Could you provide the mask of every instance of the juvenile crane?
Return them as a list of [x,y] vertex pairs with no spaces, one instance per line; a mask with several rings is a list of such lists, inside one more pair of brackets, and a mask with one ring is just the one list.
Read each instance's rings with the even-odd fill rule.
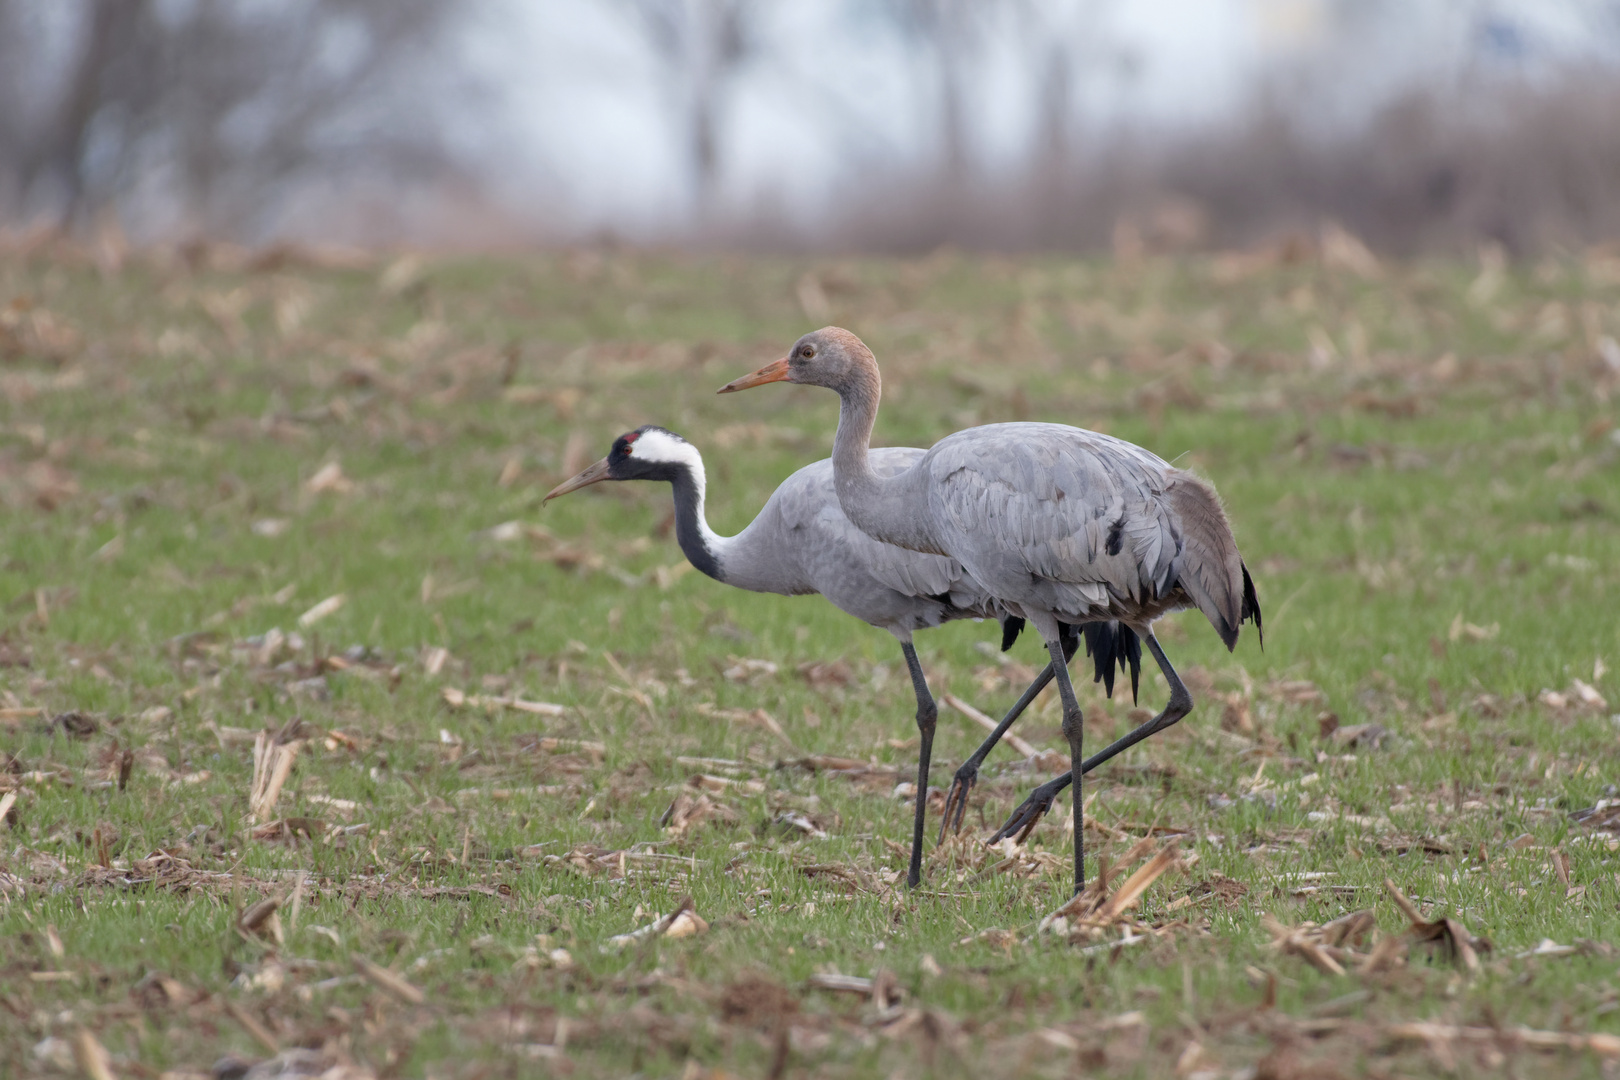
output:
[[[705,515],[706,478],[702,456],[696,447],[674,432],[648,425],[618,437],[607,456],[549,492],[545,501],[605,480],[669,481],[673,489],[678,543],[692,566],[715,580],[747,590],[792,595],[819,593],[846,613],[893,634],[901,645],[916,697],[920,743],[914,831],[908,875],[910,886],[919,884],[931,746],[938,713],[911,640],[914,631],[959,618],[1000,617],[1004,625],[1003,648],[1010,647],[1023,622],[1006,616],[983,588],[952,558],[914,552],[875,541],[852,525],[841,510],[833,487],[833,464],[825,459],[794,472],[772,495],[757,517],[737,536],[721,537],[710,528]],[[1139,647],[1132,632],[1116,623],[1097,621],[1078,628],[1065,624],[1058,656],[1066,663],[1083,633],[1099,679],[1111,692],[1115,665],[1131,665],[1134,680]],[[873,451],[869,463],[881,476],[902,471],[924,455],[919,448],[890,448]],[[977,762],[1053,677],[1050,667],[1043,670],[972,760]],[[1087,765],[1094,767],[1112,756],[1107,750]]]
[[978,426],[947,436],[900,471],[874,470],[869,445],[881,393],[880,373],[870,349],[848,330],[830,327],[800,337],[788,355],[721,388],[722,394],[776,381],[822,386],[840,394],[841,410],[832,459],[837,498],[847,518],[870,537],[910,550],[953,558],[1010,614],[1026,619],[1041,635],[1051,657],[1063,708],[1063,732],[1070,747],[1076,892],[1084,885],[1082,714],[1062,659],[1060,625],[1116,619],[1145,641],[1171,688],[1165,710],[1119,741],[1128,744],[1180,721],[1194,703],[1150,629],[1155,620],[1169,612],[1197,606],[1231,650],[1245,620],[1261,631],[1261,614],[1253,584],[1213,487],[1131,443],[1080,428],[1048,423],[1012,423]]

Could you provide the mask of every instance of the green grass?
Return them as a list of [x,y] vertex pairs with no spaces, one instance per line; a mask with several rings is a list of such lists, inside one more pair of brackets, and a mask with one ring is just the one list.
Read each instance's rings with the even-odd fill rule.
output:
[[[800,261],[579,252],[530,259],[405,262],[365,269],[192,267],[154,257],[111,272],[59,251],[0,258],[1,747],[16,808],[0,838],[0,1076],[49,1072],[84,1029],[105,1045],[117,1076],[208,1070],[222,1056],[269,1057],[241,1016],[274,1042],[386,1075],[767,1075],[1167,1075],[1424,1075],[1454,1055],[1459,1070],[1599,1076],[1595,1053],[1523,1049],[1510,1039],[1437,1045],[1396,1038],[1401,1022],[1620,1033],[1612,945],[1620,928],[1620,866],[1605,834],[1573,819],[1619,784],[1620,443],[1603,338],[1620,336],[1620,277],[1597,257],[1490,271],[1457,264],[1393,265],[1371,280],[1319,265],[1196,259],[1120,264],[1052,258]],[[778,386],[718,399],[714,388],[778,355],[811,321],[799,304],[813,274],[838,321],[871,343],[887,377],[877,442],[924,445],[964,425],[1025,417],[1104,429],[1199,471],[1220,487],[1268,615],[1265,652],[1248,631],[1232,656],[1198,617],[1167,619],[1161,639],[1200,700],[1189,720],[1096,774],[1092,852],[1116,862],[1154,825],[1179,831],[1185,861],[1150,886],[1134,916],[1154,941],[1101,952],[1036,929],[1066,893],[1064,815],[1044,822],[1010,872],[978,877],[1003,857],[976,844],[1043,777],[998,749],[976,791],[963,840],[931,853],[922,890],[903,889],[910,807],[892,794],[915,762],[911,693],[893,640],[815,599],[746,595],[689,572],[665,532],[666,488],[604,484],[541,509],[544,492],[642,422],[679,430],[708,454],[711,520],[722,533],[742,527],[786,474],[828,452],[838,403],[825,392]],[[1384,936],[1404,930],[1384,879],[1493,943],[1477,973],[1414,953],[1388,971],[1330,975],[1272,947],[1267,917],[1289,927],[1372,908]],[[1006,667],[982,649],[996,628],[964,622],[919,637],[932,685],[999,713],[1042,659],[1027,637]],[[251,738],[301,719],[309,735],[275,810],[318,838],[256,840],[248,814]],[[726,758],[755,783],[709,794],[728,811],[676,836],[659,819],[698,768],[678,757]],[[806,981],[822,973],[892,974],[904,996],[893,1014]],[[690,894],[708,933],[608,948]],[[934,783],[942,788],[981,732],[947,709],[936,742]],[[446,706],[444,688],[563,704],[562,717]],[[1135,721],[1089,683],[1081,691],[1095,745]],[[393,967],[426,995],[414,1006],[355,975],[354,955]],[[236,927],[242,909],[280,895],[283,943]],[[1388,729],[1376,749],[1321,738],[1327,714]],[[865,777],[774,767],[810,753],[871,760]],[[1038,747],[1062,746],[1050,693],[1017,729]],[[1591,683],[1611,704],[1556,709],[1539,698]],[[275,628],[304,640],[263,662],[247,640]],[[734,657],[772,661],[777,674],[728,681]],[[843,685],[800,675],[809,662],[842,662]],[[299,614],[338,594],[342,607],[300,631]],[[779,721],[792,745],[743,718],[757,708]],[[605,745],[535,750],[533,733]],[[1547,937],[1578,952],[1517,960]],[[93,721],[86,738],[49,719],[72,711]],[[314,492],[309,481],[335,461],[345,482]],[[1163,681],[1146,674],[1141,705],[1161,705]],[[806,814],[824,838],[781,823]]]

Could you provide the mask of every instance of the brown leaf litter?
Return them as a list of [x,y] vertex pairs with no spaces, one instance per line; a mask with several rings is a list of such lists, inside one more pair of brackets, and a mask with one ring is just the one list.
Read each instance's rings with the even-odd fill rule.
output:
[[1600,715],[1607,713],[1609,706],[1607,699],[1594,687],[1579,678],[1573,678],[1569,687],[1561,692],[1543,688],[1537,698],[1537,702],[1553,713],[1561,715],[1591,714]]
[[508,1047],[522,1058],[547,1061],[552,1072],[565,1075],[573,1070],[573,1065],[564,1054],[570,1043],[590,1044],[604,1035],[604,1025],[587,1017],[558,1015],[551,1007],[523,1004],[510,1004],[488,1011],[464,1026],[464,1033],[478,1044]]
[[1378,749],[1389,734],[1388,729],[1375,721],[1351,726],[1336,726],[1327,737],[1336,745],[1344,749]]
[[1365,943],[1370,933],[1376,929],[1376,919],[1370,909],[1351,913],[1321,925],[1308,922],[1292,927],[1285,927],[1267,913],[1262,915],[1262,925],[1274,936],[1270,946],[1287,955],[1298,956],[1326,974],[1345,975],[1344,962],[1366,960],[1353,951],[1354,947]]
[[245,936],[258,937],[279,945],[285,942],[278,912],[285,898],[281,895],[271,895],[263,898],[244,909],[236,921],[236,929]]
[[797,665],[798,674],[815,690],[824,692],[849,686],[854,677],[850,666],[843,660],[828,662],[808,661]]
[[101,721],[93,715],[77,711],[69,711],[52,716],[46,726],[47,731],[54,733],[59,730],[70,739],[85,740],[92,738],[100,729]]
[[[199,870],[184,858],[159,851],[146,858],[134,860],[127,869],[103,865],[88,866],[71,878],[71,888],[155,889],[185,895],[196,891],[224,897],[243,890],[251,890],[266,896],[281,896],[287,894],[289,878],[304,871],[285,871],[280,879],[228,872]],[[347,875],[341,883],[304,877],[302,903],[312,907],[329,901],[407,897],[427,899],[468,899],[474,896],[510,901],[514,894],[509,884],[454,886],[430,886],[395,880],[392,874]],[[36,873],[32,879],[12,878],[10,885],[20,890],[47,893],[58,886],[68,874],[64,865],[57,874]]]
[[886,887],[869,873],[848,863],[822,863],[800,864],[797,871],[808,878],[833,885],[851,894],[860,893],[880,893],[886,891]]
[[73,1045],[73,1056],[79,1067],[90,1080],[115,1080],[109,1053],[94,1033],[81,1027],[75,1034]]
[[[893,971],[881,968],[869,978],[833,972],[817,972],[806,980],[807,987],[864,998],[865,1008],[856,1028],[849,1022],[854,1018],[845,1018],[844,1025],[853,1034],[864,1029],[891,1040],[908,1039],[920,1054],[923,1068],[931,1073],[936,1052],[942,1045],[958,1053],[961,1049],[961,1027],[952,1017],[936,1009],[906,1005],[907,995]],[[774,1074],[779,1076],[786,1063],[786,1055],[779,1052],[773,1066]]]
[[[274,819],[252,828],[249,834],[253,839],[263,842],[283,842],[298,846],[301,841],[315,842],[334,838],[326,822],[322,819],[310,817],[288,817]],[[343,831],[340,826],[337,831]]]
[[808,755],[800,757],[778,761],[775,766],[778,770],[793,768],[800,768],[815,773],[823,772],[855,779],[876,776],[891,778],[899,774],[900,770],[894,766],[871,761],[828,755]]
[[820,972],[810,975],[806,980],[806,985],[811,988],[837,993],[853,994],[867,998],[876,1009],[887,1010],[903,1001],[905,995],[892,972],[884,970],[869,978],[832,972]]
[[1286,955],[1295,955],[1325,973],[1339,976],[1352,969],[1371,974],[1404,965],[1414,950],[1444,960],[1472,973],[1480,969],[1479,953],[1491,950],[1490,942],[1474,936],[1459,919],[1425,920],[1409,899],[1387,878],[1385,890],[1410,923],[1402,934],[1382,934],[1372,909],[1357,910],[1321,925],[1309,922],[1287,927],[1268,914],[1262,914],[1262,923],[1272,936],[1270,947]]
[[[1070,865],[1070,860],[1048,851],[1030,849],[1020,844],[1012,837],[1006,837],[995,848],[987,849],[977,843],[967,849],[969,866],[977,866],[968,881],[975,882],[1002,875],[1023,878],[1043,877]],[[1000,854],[1002,858],[992,861],[982,856],[976,860],[972,856],[987,852]],[[948,843],[936,847],[936,853],[944,853],[954,846]]]
[[1425,920],[1415,906],[1395,885],[1392,880],[1386,878],[1384,884],[1387,892],[1411,924],[1407,935],[1411,945],[1419,947],[1431,955],[1437,955],[1443,960],[1459,965],[1472,974],[1480,969],[1479,953],[1491,951],[1492,945],[1488,940],[1474,937],[1462,921],[1448,917],[1432,921]]
[[707,794],[700,792],[694,793],[684,790],[677,794],[658,822],[670,836],[680,837],[710,821],[731,824],[737,823],[740,817],[735,810],[724,804],[711,800]]
[[1571,812],[1571,817],[1579,824],[1591,829],[1613,832],[1620,832],[1620,799],[1607,799],[1599,799],[1593,806]]
[[1198,882],[1189,890],[1187,897],[1194,903],[1210,898],[1218,899],[1229,911],[1240,907],[1250,891],[1249,886],[1238,880],[1219,874],[1215,874]]
[[763,659],[729,655],[727,661],[727,665],[721,672],[723,678],[730,682],[736,682],[756,685],[761,681],[776,676],[779,667],[775,662]]
[[837,831],[841,819],[834,813],[816,813],[792,807],[788,807],[779,811],[774,818],[772,823],[779,832],[795,839],[807,838],[814,839],[824,839],[833,832]]
[[799,1013],[799,1001],[790,990],[762,975],[745,975],[723,989],[718,1004],[718,1011],[725,1022],[742,1026],[773,1031]]

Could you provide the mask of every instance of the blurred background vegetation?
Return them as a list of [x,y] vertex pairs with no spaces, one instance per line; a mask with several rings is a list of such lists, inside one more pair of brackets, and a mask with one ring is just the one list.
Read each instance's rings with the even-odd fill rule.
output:
[[825,250],[927,250],[944,242],[986,249],[1109,249],[1126,254],[1270,243],[1308,245],[1332,221],[1380,252],[1470,251],[1485,243],[1518,255],[1620,236],[1620,9],[1609,0],[1434,0],[1405,4],[1342,0],[885,0],[863,3],[804,0],[474,0],[220,0],[0,0],[0,221],[14,238],[67,227],[110,244],[195,241],[490,247],[599,240]]

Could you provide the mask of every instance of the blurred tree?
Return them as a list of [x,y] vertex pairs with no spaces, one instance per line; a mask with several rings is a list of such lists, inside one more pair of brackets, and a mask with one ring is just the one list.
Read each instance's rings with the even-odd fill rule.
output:
[[973,73],[969,61],[976,37],[984,30],[986,22],[996,13],[997,4],[991,0],[890,0],[892,13],[902,31],[932,57],[937,99],[938,151],[942,180],[950,187],[961,183],[966,177],[970,163],[964,104],[965,88]]
[[0,96],[24,104],[0,121],[0,197],[15,204],[8,208],[75,228],[139,202],[143,216],[168,217],[176,230],[252,238],[265,232],[303,184],[335,185],[362,174],[391,183],[454,171],[439,125],[405,95],[422,70],[441,66],[451,0],[292,0],[278,4],[222,0],[0,0]]
[[724,98],[735,76],[760,48],[759,27],[766,4],[761,0],[623,0],[657,59],[659,69],[669,83],[688,165],[693,208],[699,224],[709,220],[716,211],[720,192],[720,116]]

